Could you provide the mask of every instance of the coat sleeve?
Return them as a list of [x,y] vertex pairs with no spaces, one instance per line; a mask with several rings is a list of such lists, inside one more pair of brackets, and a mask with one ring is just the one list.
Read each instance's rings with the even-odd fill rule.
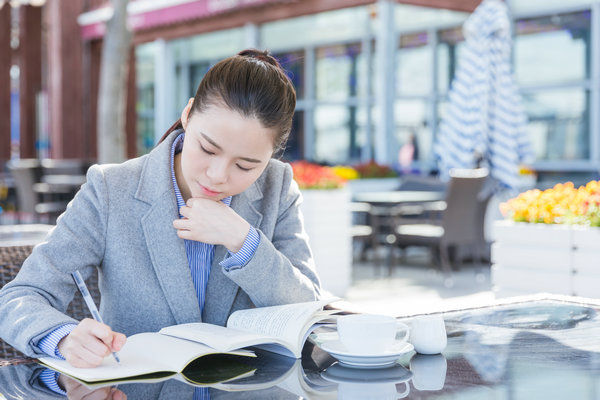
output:
[[36,347],[39,340],[60,325],[78,322],[64,313],[73,298],[76,288],[69,273],[79,269],[85,278],[89,277],[94,268],[101,264],[104,252],[108,195],[105,189],[102,170],[96,165],[88,170],[87,181],[59,218],[56,225],[42,243],[35,246],[31,254],[25,261],[15,279],[0,289],[0,337],[26,355],[36,357],[44,354]]
[[312,254],[308,242],[308,237],[305,231],[300,206],[302,199],[300,191],[293,177],[290,165],[285,165],[282,179],[280,184],[281,190],[277,195],[279,201],[276,207],[269,207],[268,212],[278,214],[272,215],[268,219],[275,221],[272,229],[268,229],[269,235],[259,228],[260,243],[251,260],[243,267],[224,270],[225,274],[237,284],[250,298],[255,306],[259,307],[298,302],[317,300],[321,295],[320,282],[317,275]]

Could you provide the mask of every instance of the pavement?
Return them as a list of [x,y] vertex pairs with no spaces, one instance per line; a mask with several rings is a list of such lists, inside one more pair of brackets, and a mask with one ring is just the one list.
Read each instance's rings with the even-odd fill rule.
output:
[[437,266],[431,264],[428,252],[424,249],[416,249],[411,253],[407,254],[397,261],[391,270],[386,266],[378,265],[372,261],[353,263],[352,283],[344,298],[351,306],[353,310],[360,312],[383,314],[395,316],[402,316],[460,309],[493,303],[496,299],[492,289],[490,278],[490,265],[465,263],[452,273],[452,286],[448,287],[445,277]]

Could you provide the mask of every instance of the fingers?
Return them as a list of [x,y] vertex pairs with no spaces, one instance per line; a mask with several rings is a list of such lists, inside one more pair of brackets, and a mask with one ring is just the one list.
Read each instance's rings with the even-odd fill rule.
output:
[[193,232],[186,230],[178,230],[177,232],[177,236],[182,239],[189,240],[195,240],[195,236]]
[[97,366],[101,364],[103,359],[112,352],[120,350],[125,343],[126,339],[125,335],[114,332],[106,325],[91,319],[83,319],[73,331],[59,342],[59,350],[70,364],[76,367],[88,368]]
[[113,388],[113,392],[112,400],[127,400],[127,398],[126,394],[121,391],[117,389]]
[[190,198],[186,201],[186,206],[192,208],[195,202],[195,198],[192,197]]
[[[180,233],[184,232],[188,233],[191,228],[191,222],[187,219],[178,219],[173,221],[173,227],[178,230],[177,234],[180,235]],[[184,238],[185,237],[179,236],[180,237]]]
[[192,209],[191,208],[190,206],[184,206],[179,209],[180,214],[184,217],[186,218],[190,218]]
[[113,387],[107,387],[96,389],[96,390],[88,388],[77,381],[62,374],[61,374],[58,381],[60,387],[66,391],[68,399],[73,400],[78,400],[82,399],[89,400],[105,400],[109,399],[114,400],[126,400],[127,396],[121,391]]
[[113,337],[112,346],[111,352],[118,351],[120,351],[126,342],[126,337],[124,334],[120,333],[114,333]]

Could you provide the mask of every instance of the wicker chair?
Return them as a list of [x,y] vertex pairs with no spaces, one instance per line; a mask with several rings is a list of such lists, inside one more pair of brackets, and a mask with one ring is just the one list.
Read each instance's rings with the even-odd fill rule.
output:
[[[32,251],[35,244],[41,240],[52,226],[35,224],[37,225],[0,226],[0,288],[13,279],[19,271],[22,264]],[[67,314],[78,320],[91,316],[80,294],[78,292],[67,310]],[[0,339],[0,359],[23,358],[24,355]],[[98,282],[97,273],[94,273],[86,282],[90,292],[96,304],[99,304],[100,298],[100,294],[98,288]],[[8,233],[16,237],[16,239],[7,240],[5,238]]]

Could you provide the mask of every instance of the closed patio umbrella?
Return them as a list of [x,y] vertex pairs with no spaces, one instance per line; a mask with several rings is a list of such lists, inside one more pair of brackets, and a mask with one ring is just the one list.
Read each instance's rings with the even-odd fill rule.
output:
[[510,23],[506,4],[500,0],[484,0],[462,26],[466,40],[464,51],[459,58],[457,71],[449,92],[449,103],[446,112],[441,121],[434,150],[439,161],[440,171],[443,177],[452,168],[472,168],[484,164],[490,171],[490,175],[506,187],[515,188],[518,183],[519,165],[533,161],[533,154],[530,142],[525,132],[526,118],[518,90],[513,78],[510,60],[511,50],[511,40]]

